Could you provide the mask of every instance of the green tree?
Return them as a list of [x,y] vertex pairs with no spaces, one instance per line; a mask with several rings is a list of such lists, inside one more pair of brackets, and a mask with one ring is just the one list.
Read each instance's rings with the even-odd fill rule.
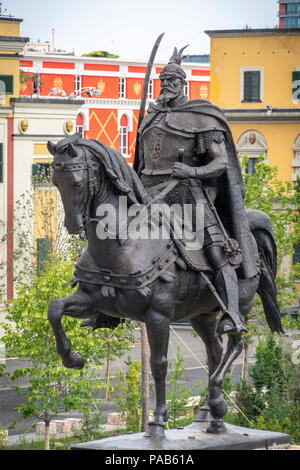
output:
[[[269,334],[266,338],[261,338],[257,347],[255,355],[256,361],[254,365],[249,366],[249,375],[251,379],[251,384],[243,380],[236,387],[236,396],[235,401],[239,407],[252,423],[253,427],[275,431],[285,432],[291,435],[292,441],[297,442],[300,438],[300,393],[299,389],[300,371],[299,365],[294,362],[289,354],[283,351],[282,345],[278,341],[273,335]],[[235,424],[244,426],[249,424],[242,414],[237,414],[235,420]]]
[[[26,377],[30,385],[24,389],[16,385],[12,388],[24,397],[25,401],[16,409],[24,418],[32,416],[45,422],[45,449],[49,449],[49,429],[51,420],[58,416],[59,412],[63,410],[78,409],[82,410],[91,406],[91,399],[96,390],[104,384],[95,380],[94,375],[98,374],[102,366],[90,363],[82,371],[70,370],[63,367],[60,358],[57,354],[55,340],[51,327],[47,319],[47,308],[51,298],[64,296],[70,293],[70,275],[72,266],[70,262],[54,260],[48,264],[47,269],[41,275],[34,278],[29,285],[19,287],[16,298],[6,305],[7,314],[6,321],[1,324],[4,332],[2,339],[8,353],[30,361],[30,366],[23,368],[19,368],[12,373],[11,378],[12,382],[21,377]],[[88,333],[81,330],[77,327],[75,319],[68,319],[64,322],[75,347],[80,349],[89,357],[93,351],[95,346],[94,341],[91,342]]]
[[[246,191],[244,202],[247,208],[256,209],[263,211],[269,215],[272,223],[277,247],[278,274],[276,279],[277,293],[277,300],[282,311],[293,304],[297,298],[297,294],[294,282],[299,270],[299,265],[293,266],[292,272],[284,273],[281,266],[284,257],[292,256],[294,250],[294,246],[300,238],[300,229],[299,210],[300,202],[299,181],[295,186],[290,182],[284,182],[278,179],[278,168],[265,164],[263,155],[258,158],[258,162],[255,167],[255,173],[251,175],[245,173],[246,166],[249,158],[246,156],[241,159],[241,165],[244,175],[244,179]],[[253,308],[246,320],[249,333],[243,337],[244,355],[244,365],[243,370],[247,375],[248,349],[249,345],[254,339],[258,332],[258,327],[265,329],[266,324],[261,301],[256,295]]]
[[[36,181],[16,204],[14,257],[16,297],[11,301],[5,302],[6,314],[5,322],[1,324],[5,334],[1,340],[5,345],[7,353],[30,361],[30,367],[17,369],[11,377],[12,381],[25,376],[30,384],[26,390],[15,385],[15,390],[24,395],[25,401],[18,409],[23,417],[33,416],[44,420],[46,432],[45,441],[46,449],[49,444],[49,428],[51,420],[62,410],[77,409],[87,414],[96,393],[106,383],[98,376],[109,353],[111,360],[130,349],[133,341],[133,323],[120,324],[115,330],[105,329],[98,329],[92,334],[90,328],[80,328],[80,320],[64,317],[63,322],[74,347],[82,352],[87,361],[84,371],[69,370],[63,367],[59,356],[56,352],[55,338],[47,317],[48,304],[54,298],[63,297],[72,293],[71,281],[74,268],[73,264],[86,243],[77,238],[69,237],[63,226],[63,211],[56,208],[61,206],[57,201],[55,191],[40,191]],[[41,269],[37,270],[38,247],[33,243],[32,230],[34,211],[38,211],[35,226],[35,233],[54,242],[48,245],[45,260],[39,264]],[[6,241],[7,237],[5,224],[1,224],[2,228],[2,242]],[[5,298],[5,286],[2,288],[2,302]],[[57,218],[52,216],[57,213]]]
[[95,51],[88,53],[82,54],[82,56],[87,57],[97,57],[114,58],[118,58],[119,56],[112,53],[107,52],[109,51],[97,50],[99,51]]
[[[2,339],[8,353],[30,361],[30,366],[26,368],[20,368],[13,372],[11,377],[12,381],[22,377],[26,377],[30,385],[25,389],[16,386],[12,387],[25,398],[25,402],[16,409],[24,418],[32,416],[45,422],[45,448],[49,448],[49,428],[51,420],[58,416],[59,412],[63,410],[78,410],[87,414],[93,405],[94,400],[100,389],[106,386],[105,381],[100,376],[109,346],[110,357],[120,356],[130,348],[132,337],[131,330],[121,325],[112,331],[108,329],[99,329],[92,335],[87,328],[81,328],[78,320],[68,317],[64,317],[64,327],[67,331],[74,348],[81,351],[87,360],[85,367],[82,371],[66,369],[62,365],[60,356],[56,353],[56,344],[52,329],[47,319],[47,310],[50,300],[57,297],[62,297],[72,292],[71,286],[72,262],[60,260],[56,258],[49,261],[45,266],[45,270],[40,276],[36,276],[29,285],[19,287],[16,298],[6,304],[7,315],[6,320],[1,325],[4,330],[4,335]],[[110,343],[112,336],[114,340]]]

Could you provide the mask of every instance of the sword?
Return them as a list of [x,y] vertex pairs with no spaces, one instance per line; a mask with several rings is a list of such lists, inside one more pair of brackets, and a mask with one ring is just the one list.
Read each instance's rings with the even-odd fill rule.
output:
[[146,99],[151,72],[157,50],[164,34],[165,33],[161,33],[157,39],[155,43],[151,52],[147,66],[143,87],[141,102],[138,121],[136,138],[136,142],[134,160],[133,167],[136,172],[138,171],[138,163],[139,147],[139,143],[138,132],[142,121],[144,117],[145,108],[146,104]]
[[210,208],[214,214],[221,230],[223,234],[224,238],[225,248],[224,246],[225,251],[228,255],[230,264],[234,266],[240,265],[242,261],[242,255],[238,243],[235,239],[231,239],[228,235],[225,229],[216,209],[211,199],[209,192],[207,188],[203,188],[206,197],[209,204]]

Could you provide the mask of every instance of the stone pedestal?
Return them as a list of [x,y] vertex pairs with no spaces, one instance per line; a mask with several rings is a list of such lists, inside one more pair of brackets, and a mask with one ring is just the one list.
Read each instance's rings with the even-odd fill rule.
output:
[[244,428],[231,425],[225,423],[225,432],[220,434],[211,434],[207,433],[208,422],[196,422],[184,428],[167,430],[165,439],[156,439],[144,437],[145,433],[130,434],[77,444],[71,448],[75,450],[106,450],[104,451],[141,450],[145,451],[152,450],[160,451],[171,450],[182,450],[186,451],[201,450],[243,450],[266,449],[276,446],[288,445],[290,441],[290,436],[286,434],[268,431]]

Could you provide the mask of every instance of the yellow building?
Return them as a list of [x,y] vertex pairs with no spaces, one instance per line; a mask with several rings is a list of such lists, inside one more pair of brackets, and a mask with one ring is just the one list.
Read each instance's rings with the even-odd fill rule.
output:
[[[277,166],[279,171],[279,178],[284,181],[296,181],[296,177],[300,174],[300,29],[287,29],[253,29],[205,31],[211,37],[211,102],[222,108],[226,115],[239,153],[250,157],[248,167],[248,172],[253,174],[257,157],[264,154],[266,162],[273,166]],[[294,260],[300,261],[300,244],[297,245]],[[285,269],[291,265],[287,259]]]
[[247,153],[253,158],[260,153],[264,154],[270,164],[278,166],[281,180],[296,180],[296,174],[300,174],[300,29],[242,29],[244,30],[205,31],[211,38],[211,102],[222,108],[227,116],[238,149],[243,153]]
[[13,228],[14,178],[14,143],[13,139],[14,119],[14,107],[12,100],[19,96],[20,80],[20,58],[22,58],[21,52],[29,38],[20,37],[20,27],[21,19],[5,16],[0,16],[0,220],[4,222],[4,227],[7,227],[8,235],[8,243],[0,245],[0,262],[6,263],[7,289],[8,297],[11,297],[13,293],[13,276],[12,269],[13,237],[12,232]]

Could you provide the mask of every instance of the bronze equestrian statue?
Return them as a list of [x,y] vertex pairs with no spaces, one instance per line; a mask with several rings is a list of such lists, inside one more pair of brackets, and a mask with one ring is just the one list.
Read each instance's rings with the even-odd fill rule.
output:
[[[84,360],[80,353],[74,352],[62,326],[61,317],[65,315],[84,320],[83,326],[104,327],[115,326],[124,318],[145,322],[149,338],[151,371],[155,382],[156,402],[153,421],[149,423],[145,437],[164,437],[164,424],[168,419],[165,392],[165,384],[170,323],[176,320],[188,319],[205,344],[208,357],[209,379],[206,403],[196,420],[209,422],[208,432],[223,432],[222,419],[228,407],[221,391],[225,375],[242,350],[242,334],[246,330],[244,320],[251,309],[256,291],[262,300],[267,321],[271,331],[282,332],[279,307],[276,298],[277,252],[270,218],[264,212],[244,209],[244,186],[232,136],[224,115],[220,109],[205,100],[189,100],[184,96],[185,74],[180,64],[182,51],[175,50],[172,57],[161,73],[161,92],[155,104],[149,106],[148,113],[139,127],[139,151],[132,170],[120,153],[98,141],[81,139],[79,135],[70,136],[55,144],[48,142],[48,149],[53,155],[53,182],[60,192],[65,210],[65,225],[69,233],[77,234],[85,230],[88,244],[77,263],[73,285],[79,284],[77,290],[69,296],[52,300],[49,305],[48,316],[56,338],[57,349],[65,366],[71,368],[83,368]],[[121,237],[123,231],[120,199],[126,202],[126,210],[136,207],[143,207],[147,215],[156,203],[162,202],[169,207],[191,205],[193,209],[192,224],[194,229],[198,218],[196,207],[203,206],[203,248],[191,249],[184,239],[176,237],[173,224],[168,238],[134,237]],[[102,208],[112,207],[116,217],[115,237],[105,226]],[[220,335],[228,334],[227,348],[224,354]],[[107,230],[107,237],[99,236],[99,226],[102,234]],[[162,225],[158,216],[157,225]],[[221,319],[216,321],[221,310]]]

